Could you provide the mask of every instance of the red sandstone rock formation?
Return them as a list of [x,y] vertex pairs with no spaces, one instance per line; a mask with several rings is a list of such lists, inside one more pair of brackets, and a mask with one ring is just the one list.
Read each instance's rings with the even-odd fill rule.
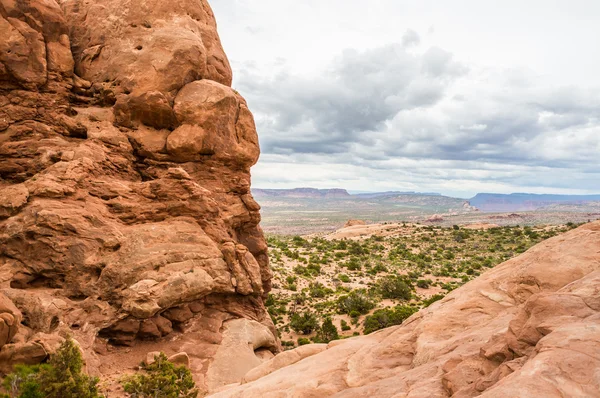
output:
[[215,388],[231,379],[217,365],[235,349],[259,362],[270,355],[254,355],[254,350],[278,352],[279,342],[262,302],[272,283],[265,242],[259,226],[259,207],[250,194],[250,169],[260,154],[253,118],[243,98],[231,88],[231,70],[220,43],[213,14],[206,0],[133,0],[125,3],[117,0],[0,0],[0,371],[7,372],[15,362],[34,363],[44,359],[66,334],[72,334],[82,346],[89,369],[94,374],[115,374],[142,361],[148,351],[187,352],[191,368],[200,386]]
[[213,397],[409,397],[413,398],[448,397],[600,397],[600,262],[600,222],[595,222],[543,242],[521,255],[498,266],[449,294],[443,299],[413,315],[401,325],[388,328],[369,335],[331,342],[326,349],[308,345],[280,355],[252,370],[244,378],[241,385],[218,393]]

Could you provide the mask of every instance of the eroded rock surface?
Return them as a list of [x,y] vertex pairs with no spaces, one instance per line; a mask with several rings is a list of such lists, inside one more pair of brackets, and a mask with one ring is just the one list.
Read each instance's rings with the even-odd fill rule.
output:
[[210,372],[214,385],[221,383],[210,371],[215,353],[225,356],[222,346],[224,325],[239,318],[252,324],[256,364],[264,358],[261,350],[279,351],[279,344],[263,304],[271,279],[258,206],[250,194],[250,168],[260,156],[254,120],[243,98],[231,88],[231,69],[220,43],[213,14],[206,0],[133,0],[125,2],[114,0],[0,0],[0,361],[4,373],[17,361],[32,362],[43,360],[67,333],[74,335],[83,349],[92,374],[116,374],[139,363],[151,351],[163,351],[169,355],[185,352],[198,383],[205,388],[205,375]]
[[594,222],[541,243],[523,254],[496,267],[451,293],[441,300],[413,315],[401,325],[382,330],[369,335],[330,343],[327,349],[316,348],[314,354],[296,362],[299,355],[286,352],[250,371],[239,386],[230,388],[211,396],[218,397],[449,397],[600,397],[600,222]]

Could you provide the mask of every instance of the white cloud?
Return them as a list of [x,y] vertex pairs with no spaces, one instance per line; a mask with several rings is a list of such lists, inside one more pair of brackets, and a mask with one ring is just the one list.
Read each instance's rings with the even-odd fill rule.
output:
[[366,6],[357,0],[304,1],[278,0],[212,0],[224,45],[234,68],[234,85],[247,98],[256,118],[264,154],[252,173],[255,187],[332,186],[363,190],[417,190],[469,195],[478,191],[588,193],[596,191],[600,175],[600,53],[592,51],[600,34],[600,2],[579,0],[572,3],[510,0],[496,4],[471,0],[453,2],[378,0]]

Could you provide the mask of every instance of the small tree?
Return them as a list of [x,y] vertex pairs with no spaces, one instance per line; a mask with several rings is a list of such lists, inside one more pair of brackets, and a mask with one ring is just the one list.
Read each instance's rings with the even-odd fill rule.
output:
[[90,398],[100,397],[97,386],[98,378],[92,378],[83,372],[83,361],[80,350],[72,339],[67,338],[55,355],[51,357],[49,362],[50,366],[47,371],[40,373],[40,383],[46,398],[63,398],[67,397]]
[[166,354],[162,353],[155,357],[155,362],[149,365],[142,362],[142,368],[145,373],[125,377],[122,382],[125,391],[132,398],[196,398],[199,392],[195,385],[190,370],[184,366],[176,366],[167,360]]
[[391,326],[400,324],[407,318],[417,311],[417,309],[409,306],[397,306],[396,308],[392,309],[387,308],[378,310],[371,315],[366,317],[364,324],[364,333],[368,334],[374,331]]
[[407,279],[400,276],[391,275],[380,279],[378,283],[378,287],[381,294],[384,298],[395,299],[410,300],[411,296],[411,288]]
[[344,313],[352,315],[354,313],[365,314],[375,307],[375,303],[367,297],[365,293],[360,291],[353,291],[348,295],[341,296],[338,300],[338,309],[340,313]]
[[20,365],[15,367],[15,371],[7,376],[3,383],[4,387],[9,393],[8,397],[17,398],[100,398],[98,390],[98,378],[89,376],[83,372],[83,361],[80,350],[71,338],[67,338],[59,348],[55,354],[51,356],[48,364],[30,366]]
[[346,321],[347,320],[342,319],[341,322],[341,327],[342,331],[347,331],[351,329],[351,328]]
[[3,387],[9,394],[1,394],[0,397],[5,398],[17,397],[22,398],[44,398],[39,381],[39,374],[43,367],[49,367],[49,365],[35,365],[31,366],[23,365],[16,365],[13,372],[6,377],[3,382]]
[[295,332],[304,334],[306,335],[311,333],[319,327],[319,323],[315,315],[310,312],[307,312],[302,314],[296,313],[291,316],[290,326]]
[[330,341],[339,339],[339,336],[337,328],[333,323],[330,317],[326,318],[321,327],[317,332],[316,342],[323,343],[329,343]]
[[425,280],[421,279],[417,281],[417,285],[419,288],[428,289],[430,286],[431,281],[429,280]]

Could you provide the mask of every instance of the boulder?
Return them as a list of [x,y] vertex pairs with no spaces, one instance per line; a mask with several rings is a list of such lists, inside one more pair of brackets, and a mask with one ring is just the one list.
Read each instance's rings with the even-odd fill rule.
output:
[[0,349],[6,344],[10,343],[13,338],[16,334],[20,323],[22,319],[22,315],[9,298],[0,293]]
[[176,365],[182,365],[188,367],[189,367],[190,361],[188,354],[184,352],[179,352],[168,357],[169,361]]

